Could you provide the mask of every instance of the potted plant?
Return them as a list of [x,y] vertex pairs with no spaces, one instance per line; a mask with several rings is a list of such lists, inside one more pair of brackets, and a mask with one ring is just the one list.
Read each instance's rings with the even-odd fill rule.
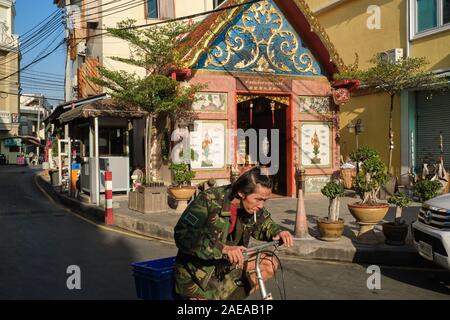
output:
[[170,187],[168,189],[172,196],[178,201],[178,205],[176,211],[181,214],[187,206],[187,203],[194,194],[196,190],[196,187],[190,185],[192,180],[195,176],[195,172],[190,170],[189,164],[183,163],[171,163],[169,168],[172,172],[173,180],[175,181],[175,185]]
[[322,218],[317,219],[317,225],[320,235],[319,239],[326,241],[335,241],[339,240],[342,235],[344,228],[344,220],[341,218],[339,218],[340,198],[344,193],[344,188],[342,184],[336,181],[330,181],[321,189],[321,193],[326,196],[329,200],[328,217]]
[[389,204],[395,205],[396,209],[395,218],[394,222],[388,222],[383,224],[383,233],[386,239],[384,243],[391,245],[404,245],[406,237],[408,233],[408,225],[402,218],[402,210],[410,205],[411,201],[404,193],[399,193],[399,194],[392,196],[387,200]]
[[362,201],[354,204],[348,204],[349,211],[356,220],[360,227],[357,237],[358,242],[371,243],[378,243],[373,230],[374,226],[382,220],[386,214],[389,208],[389,204],[385,203],[379,203],[377,195],[381,187],[385,182],[387,178],[386,168],[377,151],[369,147],[365,146],[357,150],[350,155],[352,161],[358,162],[358,172],[354,180],[354,188],[356,192],[361,198]]
[[415,186],[414,187],[414,196],[418,197],[418,198],[420,202],[424,202],[428,200],[437,196],[438,190],[442,187],[441,183],[437,180],[422,180],[418,182],[417,182]]

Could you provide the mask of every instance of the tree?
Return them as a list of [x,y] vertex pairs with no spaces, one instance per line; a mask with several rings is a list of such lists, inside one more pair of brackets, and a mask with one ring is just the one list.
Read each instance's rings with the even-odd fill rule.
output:
[[365,71],[355,70],[336,74],[335,78],[339,80],[344,79],[357,79],[361,81],[362,85],[378,90],[386,92],[390,97],[389,120],[389,132],[388,136],[389,142],[388,174],[392,174],[392,158],[394,146],[393,118],[394,102],[394,98],[404,90],[416,88],[421,89],[437,89],[448,88],[447,80],[443,77],[439,77],[431,72],[424,69],[429,64],[424,57],[414,58],[409,57],[395,62],[389,60],[380,55],[376,55],[369,61],[374,65]]
[[182,54],[178,49],[192,27],[186,24],[173,22],[144,29],[134,27],[135,20],[126,20],[118,23],[116,28],[108,28],[107,31],[114,37],[127,41],[130,49],[130,58],[112,56],[111,59],[134,66],[144,68],[147,73],[143,76],[122,70],[112,70],[102,66],[98,66],[99,76],[88,78],[93,82],[108,89],[112,98],[120,103],[143,108],[149,113],[146,124],[146,181],[151,181],[149,162],[151,158],[148,154],[151,144],[151,135],[154,117],[168,117],[172,122],[179,121],[189,122],[195,116],[190,107],[196,94],[203,86],[197,85],[186,86],[169,76],[172,71],[181,67],[181,60]]

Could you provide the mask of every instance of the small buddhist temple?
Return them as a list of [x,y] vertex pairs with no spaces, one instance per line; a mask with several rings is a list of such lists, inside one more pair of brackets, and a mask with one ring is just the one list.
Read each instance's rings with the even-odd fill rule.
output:
[[[340,167],[339,133],[339,99],[348,98],[348,90],[333,83],[333,74],[347,69],[328,37],[303,0],[267,0],[241,5],[245,1],[229,0],[222,5],[228,9],[210,14],[195,27],[184,44],[187,53],[184,57],[184,67],[175,76],[178,80],[193,84],[203,84],[202,89],[192,107],[197,114],[190,137],[191,169],[196,172],[194,183],[214,178],[218,184],[229,183],[233,171],[242,172],[246,167],[259,164],[278,168],[273,175],[274,193],[283,196],[296,196],[296,168],[303,168],[305,177],[305,191],[310,193],[320,192],[321,188]],[[254,132],[239,140],[237,131]],[[270,159],[277,151],[278,159]],[[277,128],[277,137],[270,133]],[[236,132],[231,140],[228,133]]]

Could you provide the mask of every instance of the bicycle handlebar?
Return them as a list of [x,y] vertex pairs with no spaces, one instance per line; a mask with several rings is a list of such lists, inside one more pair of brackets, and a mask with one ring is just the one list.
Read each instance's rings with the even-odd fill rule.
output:
[[244,262],[245,261],[249,260],[250,254],[256,253],[269,247],[273,246],[277,247],[282,244],[282,241],[281,240],[278,240],[269,242],[263,244],[248,248],[247,250],[243,251],[244,258]]

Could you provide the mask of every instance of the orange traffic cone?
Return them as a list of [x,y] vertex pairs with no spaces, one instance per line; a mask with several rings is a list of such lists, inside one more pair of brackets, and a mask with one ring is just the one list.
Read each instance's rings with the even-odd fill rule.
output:
[[298,192],[297,210],[296,215],[296,220],[294,232],[294,236],[297,238],[312,238],[309,233],[308,224],[306,216],[306,211],[304,201],[303,191],[300,189]]

